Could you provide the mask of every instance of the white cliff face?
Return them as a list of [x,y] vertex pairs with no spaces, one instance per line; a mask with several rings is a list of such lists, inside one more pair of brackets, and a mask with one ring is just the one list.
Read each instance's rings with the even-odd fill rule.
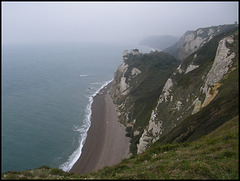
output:
[[170,95],[171,90],[169,89],[172,87],[173,83],[171,78],[169,78],[166,82],[163,88],[162,93],[160,96],[158,103],[158,104],[163,102],[163,101],[167,102]]
[[199,65],[194,65],[190,64],[187,68],[186,72],[184,73],[186,74],[191,71],[199,67]]
[[180,44],[179,49],[178,58],[182,60],[183,59],[200,48],[206,41],[206,38],[203,38],[199,36],[195,36],[194,33],[192,33],[190,34],[185,37],[184,37],[180,40]]
[[181,64],[180,64],[177,69],[178,72],[181,73],[184,71],[181,69]]
[[220,32],[222,28],[220,25],[219,27],[215,28],[202,28],[195,31],[186,32],[180,39],[179,43],[178,44],[178,58],[181,60],[185,58],[197,50],[210,40],[216,35],[216,33]]
[[125,90],[128,89],[129,87],[129,86],[126,82],[126,77],[121,77],[120,86],[120,91],[122,95],[125,95],[129,92]]
[[[229,36],[224,38],[219,42],[216,54],[213,65],[212,66],[205,79],[205,83],[200,89],[200,91],[206,95],[204,102],[201,105],[201,101],[197,99],[193,102],[194,108],[192,112],[192,114],[194,114],[198,112],[203,107],[204,107],[211,102],[216,95],[217,93],[216,89],[222,85],[218,84],[218,83],[228,71],[232,64],[232,60],[235,56],[235,52],[231,53],[229,48],[226,47],[226,43],[227,41],[231,45],[234,41],[232,36]],[[195,66],[191,65],[187,68],[186,73],[187,73],[198,67],[199,66]],[[209,29],[208,34],[208,35],[212,35],[213,33],[213,29]]]
[[211,27],[208,31],[208,36],[211,36],[214,32],[214,31]]
[[137,68],[133,68],[131,72],[131,75],[135,77],[136,76],[142,72],[138,69]]
[[147,145],[151,143],[151,144],[155,142],[159,139],[159,135],[163,133],[162,121],[158,121],[154,118],[156,118],[156,110],[157,109],[153,110],[151,116],[148,127],[144,130],[144,132],[141,137],[137,146],[138,150],[137,151],[138,154],[144,152],[147,146]]
[[[201,44],[203,41],[202,37],[195,36],[194,32],[190,32],[192,33],[187,33],[181,37],[180,41],[179,42],[178,49],[179,49],[178,53],[178,57],[179,59],[183,59],[189,55],[193,52],[197,50],[201,45]],[[199,35],[201,31],[198,31],[198,33]]]
[[122,95],[126,95],[128,93],[127,88],[128,90],[129,86],[126,82],[126,77],[124,77],[124,75],[128,69],[128,64],[125,63],[123,59],[123,61],[122,64],[118,67],[115,73],[116,74],[122,75],[121,76],[121,78],[119,84],[119,91],[121,92],[118,92]]
[[[177,73],[183,73],[187,74],[192,71],[198,68],[200,66],[193,63],[196,58],[197,58],[197,54],[193,55],[192,61],[185,70],[181,69],[181,63],[178,67],[177,70],[173,73],[173,77],[169,78],[166,82],[159,97],[156,108],[152,112],[149,122],[140,138],[139,143],[137,146],[137,153],[142,153],[148,147],[153,143],[158,140],[163,133],[164,129],[162,124],[164,120],[158,120],[160,112],[161,112],[160,107],[165,105],[170,107],[168,109],[180,114],[176,121],[178,121],[184,117],[187,111],[191,114],[195,114],[200,111],[207,101],[213,97],[210,93],[211,91],[211,87],[214,86],[214,90],[218,88],[220,85],[216,86],[216,82],[217,84],[229,70],[232,64],[232,60],[235,56],[235,53],[230,52],[230,49],[227,48],[226,43],[230,44],[234,42],[233,36],[230,36],[225,38],[220,41],[218,46],[214,62],[210,70],[207,75],[202,77],[205,82],[200,90],[206,94],[206,98],[203,102],[195,95],[188,95],[196,100],[191,103],[191,100],[186,100],[186,102],[181,100],[177,100],[177,96],[173,101],[174,90],[173,86],[174,76],[177,76]],[[201,37],[196,37],[196,35],[208,34],[210,40],[214,33],[214,29],[209,29],[205,30],[199,29],[196,34],[190,33],[186,36],[184,41],[186,45],[185,49],[188,53],[194,50],[193,46],[200,47],[209,40]],[[176,120],[172,123],[175,124]],[[176,81],[176,86],[178,83]]]
[[159,133],[160,134],[161,134],[163,130],[162,125],[162,121],[156,121],[156,115],[157,117],[156,113],[157,109],[156,109],[152,111],[151,117],[149,123],[148,132],[151,133],[152,137],[152,143],[153,143],[158,140]]
[[128,68],[128,64],[125,64],[124,60],[121,65],[117,68],[118,71],[124,75]]
[[[126,78],[127,77],[124,77],[126,70],[127,72],[128,66],[128,65],[123,62],[121,66],[117,69],[121,72],[122,72],[122,75],[121,80],[119,84],[120,88],[120,91],[121,95],[127,95],[129,92],[128,88],[130,87],[128,83],[127,85]],[[131,72],[131,75],[130,80],[138,75],[142,73],[141,72],[139,69],[135,68],[133,68]]]
[[[138,150],[137,151],[138,154],[144,152],[147,147],[148,144],[153,143],[159,139],[159,135],[161,135],[163,131],[162,122],[157,119],[156,120],[157,114],[158,105],[162,103],[163,101],[167,102],[170,94],[170,89],[173,85],[172,79],[170,77],[166,82],[163,88],[162,92],[160,96],[156,107],[152,112],[150,120],[148,125],[145,129],[139,141],[139,143],[137,146]],[[179,101],[180,103],[177,103],[177,110],[181,106],[181,102]],[[170,102],[173,98],[174,97],[170,97]]]
[[[128,50],[124,50],[123,55],[123,61],[120,66],[119,66],[115,72],[115,75],[119,77],[118,80],[119,81],[118,83],[115,79],[114,85],[118,87],[115,91],[116,95],[119,96],[123,95],[124,96],[128,94],[129,92],[129,87],[130,87],[129,83],[132,79],[133,78],[142,73],[141,72],[139,69],[135,68],[134,67],[131,71],[131,77],[130,75],[127,80],[127,76],[126,78],[125,74],[128,71],[129,65],[125,63],[125,59],[126,61],[128,58]],[[137,49],[130,51],[130,53],[136,55],[134,54],[139,54],[139,50]]]
[[202,92],[206,94],[207,96],[208,97],[210,86],[212,86],[221,80],[223,77],[228,71],[232,64],[232,60],[235,56],[235,55],[234,51],[232,54],[230,51],[231,50],[226,47],[226,42],[231,43],[229,44],[233,43],[234,40],[233,40],[232,36],[230,36],[225,38],[220,41],[218,46],[214,62],[211,68],[206,77],[205,85],[201,88]]
[[202,29],[198,29],[197,31],[197,35],[201,35],[203,32],[203,30]]
[[143,152],[147,147],[147,146],[150,142],[152,138],[150,137],[152,136],[148,136],[148,133],[146,129],[145,129],[139,141],[139,144],[137,146],[137,154],[139,154]]
[[206,77],[205,85],[200,89],[202,92],[206,94],[205,100],[204,101],[202,107],[206,106],[213,98],[211,97],[213,96],[211,92],[212,88],[210,87],[214,87],[223,77],[229,70],[233,62],[232,63],[232,59],[237,55],[233,52],[231,54],[230,49],[229,50],[226,46],[226,42],[228,42],[230,44],[234,42],[232,35],[222,39],[219,43],[216,54],[214,62],[211,68]]
[[[201,28],[196,31],[188,32],[182,37],[181,48],[178,53],[182,51],[183,52],[182,57],[190,56],[183,61],[167,80],[164,85],[157,100],[155,100],[156,106],[151,111],[151,117],[147,121],[147,126],[143,128],[134,123],[139,121],[136,117],[132,117],[131,110],[134,110],[134,104],[130,104],[127,99],[132,100],[131,94],[132,86],[139,81],[145,72],[144,68],[139,70],[137,64],[131,63],[131,66],[125,63],[131,61],[126,59],[132,58],[132,54],[138,53],[133,51],[130,52],[124,51],[123,63],[118,67],[116,79],[116,84],[117,100],[121,105],[118,107],[121,112],[119,115],[121,119],[128,127],[132,127],[133,136],[138,139],[140,136],[139,143],[136,145],[138,154],[143,152],[152,144],[164,135],[169,133],[176,125],[189,116],[195,114],[200,111],[207,101],[212,99],[213,90],[217,89],[216,85],[228,71],[232,63],[232,59],[236,56],[226,46],[234,42],[234,39],[230,36],[220,41],[216,52],[216,44],[214,44],[216,57],[212,65],[209,63],[210,59],[206,60],[202,60],[202,55],[203,51],[195,52],[197,50],[211,39],[215,35],[217,31],[221,32],[221,28]],[[214,59],[214,52],[211,52],[211,60]],[[203,67],[203,63],[207,62],[206,68]],[[194,77],[188,77],[194,74]],[[204,97],[204,93],[206,96],[204,102]],[[192,52],[193,54],[189,56]],[[197,70],[195,75],[195,70]]]

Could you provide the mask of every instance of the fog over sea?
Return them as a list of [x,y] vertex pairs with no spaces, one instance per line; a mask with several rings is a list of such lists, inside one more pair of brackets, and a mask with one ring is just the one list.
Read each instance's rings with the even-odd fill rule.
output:
[[11,171],[19,171],[29,169],[37,168],[44,165],[55,168],[60,168],[65,171],[69,170],[81,154],[81,150],[83,143],[87,135],[87,131],[90,125],[90,120],[92,97],[105,85],[113,79],[116,68],[121,64],[123,51],[137,48],[142,52],[148,52],[152,49],[136,45],[119,45],[107,44],[81,43],[69,44],[52,45],[10,46],[2,46],[2,87],[1,98],[2,108],[1,112],[2,126],[2,158],[1,160],[2,172]]

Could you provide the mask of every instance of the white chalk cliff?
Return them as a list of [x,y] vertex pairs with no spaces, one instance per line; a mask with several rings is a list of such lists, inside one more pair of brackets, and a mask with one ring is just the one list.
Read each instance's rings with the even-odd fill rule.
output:
[[[232,60],[237,54],[227,47],[227,42],[230,46],[234,41],[233,35],[225,37],[219,41],[215,57],[210,70],[206,74],[206,76],[202,76],[201,80],[198,81],[203,83],[196,92],[189,94],[182,94],[181,97],[176,97],[176,93],[178,88],[179,82],[176,81],[179,74],[182,74],[182,76],[186,76],[199,67],[196,63],[197,54],[192,56],[192,61],[188,62],[188,66],[185,65],[185,68],[182,68],[182,62],[173,74],[166,82],[159,97],[156,108],[152,111],[152,115],[150,119],[148,124],[139,140],[137,153],[141,153],[153,143],[158,140],[165,130],[164,123],[171,122],[172,127],[176,126],[176,123],[181,120],[188,115],[195,114],[201,110],[201,108],[205,106],[210,103],[217,94],[217,89],[222,85],[218,83],[222,80],[224,75],[228,73],[231,67],[233,62]],[[204,30],[200,29],[193,33],[186,33],[181,40],[183,45],[180,49],[182,53],[179,57],[183,58],[191,52],[195,51],[210,39],[212,39],[211,34],[213,36],[214,30],[210,28],[207,32],[209,36],[208,40],[195,36],[203,34]],[[170,115],[165,117],[165,121],[161,115],[161,114],[167,110],[172,111],[176,111],[173,113],[177,116],[174,120]],[[198,96],[202,94],[205,94],[205,99],[201,101]],[[185,72],[185,74],[181,73]]]
[[[222,25],[206,28],[200,28],[195,31],[188,31],[182,36],[177,44],[177,57],[168,54],[164,52],[152,52],[148,54],[142,54],[137,49],[129,51],[124,49],[122,62],[120,66],[116,69],[110,93],[118,109],[119,120],[131,131],[128,132],[133,141],[131,146],[134,148],[135,153],[142,153],[152,144],[163,137],[184,120],[190,116],[195,116],[206,106],[213,100],[218,93],[218,89],[222,86],[220,82],[231,69],[236,57],[236,49],[230,48],[236,45],[236,36],[231,30],[229,34],[221,33],[233,29],[233,26],[228,26]],[[182,138],[175,138],[180,140],[193,129],[190,127],[186,133],[182,133]],[[153,87],[155,88],[153,92],[155,95],[154,99],[146,94],[152,94]],[[166,59],[175,62],[169,66],[169,62],[165,61]],[[175,67],[170,70],[171,65]],[[148,111],[146,115],[144,111]],[[165,72],[167,66],[167,71]]]

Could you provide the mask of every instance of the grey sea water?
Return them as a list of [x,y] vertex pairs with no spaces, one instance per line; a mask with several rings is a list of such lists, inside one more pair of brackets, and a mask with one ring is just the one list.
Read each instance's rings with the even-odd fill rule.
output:
[[2,134],[2,158],[1,160],[2,172],[13,170],[16,171],[37,168],[44,165],[68,171],[79,157],[81,153],[83,142],[87,135],[87,131],[90,125],[90,121],[92,97],[105,85],[113,79],[115,69],[121,64],[123,49],[131,49],[138,48],[142,52],[150,52],[149,48],[143,47],[136,45],[121,45],[84,43],[86,44],[43,45],[19,46],[2,46],[2,85],[1,100],[2,108],[1,112]]

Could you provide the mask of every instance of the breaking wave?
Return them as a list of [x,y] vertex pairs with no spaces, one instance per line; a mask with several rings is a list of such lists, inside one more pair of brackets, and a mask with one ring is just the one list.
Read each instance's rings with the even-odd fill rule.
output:
[[73,131],[78,132],[79,132],[79,145],[77,149],[70,155],[67,161],[59,166],[60,169],[66,172],[70,171],[73,166],[80,157],[81,155],[83,146],[85,142],[87,136],[87,132],[91,125],[91,116],[92,112],[91,108],[93,100],[93,97],[97,95],[102,88],[103,88],[111,82],[113,80],[111,80],[109,81],[98,83],[100,82],[92,83],[89,84],[100,85],[102,86],[95,92],[90,96],[88,97],[89,99],[89,103],[86,108],[85,111],[85,116],[83,124],[81,127],[75,126],[73,126]]

